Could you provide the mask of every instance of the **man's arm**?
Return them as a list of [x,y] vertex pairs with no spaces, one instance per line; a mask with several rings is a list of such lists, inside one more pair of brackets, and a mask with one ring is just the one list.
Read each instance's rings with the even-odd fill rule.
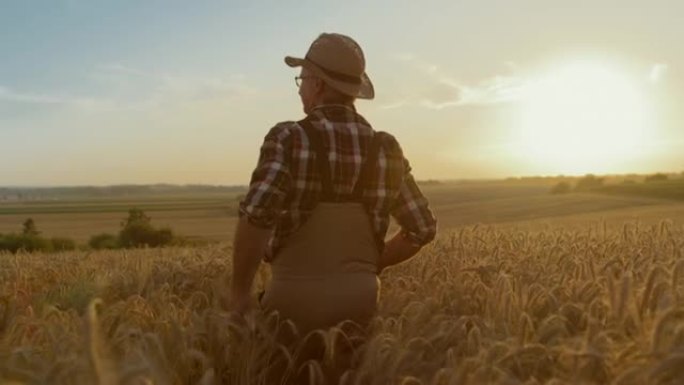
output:
[[271,229],[261,228],[250,223],[246,217],[242,217],[239,221],[235,233],[233,263],[230,305],[230,309],[243,314],[249,307],[251,293],[253,281],[260,262],[264,255],[271,233]]
[[251,178],[249,190],[244,200],[240,202],[239,213],[240,218],[235,233],[230,305],[231,309],[243,313],[249,307],[252,284],[260,261],[264,256],[270,235],[275,227],[282,203],[290,187],[290,176],[287,164],[288,154],[287,150],[289,133],[287,125],[278,124],[268,132],[261,147],[259,160]]
[[402,228],[390,241],[386,242],[384,250],[378,261],[378,270],[381,271],[385,268],[402,262],[411,258],[425,245],[433,240],[436,234],[437,228],[436,220],[428,205],[428,201],[421,192],[411,173],[411,168],[408,161],[404,157],[404,173],[398,195],[391,210],[391,214]]
[[398,231],[390,241],[386,242],[382,253],[379,257],[378,264],[378,274],[387,267],[400,263],[414,256],[422,247],[421,245],[415,243],[407,238],[403,230]]

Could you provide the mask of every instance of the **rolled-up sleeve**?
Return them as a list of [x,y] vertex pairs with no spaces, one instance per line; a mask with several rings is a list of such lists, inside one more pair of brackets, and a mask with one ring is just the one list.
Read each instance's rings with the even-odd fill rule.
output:
[[275,226],[285,198],[290,188],[291,178],[288,164],[290,132],[287,123],[280,123],[271,129],[265,137],[261,148],[257,166],[252,174],[248,192],[244,200],[239,203],[239,217],[247,217],[249,222],[256,226],[264,228],[271,228]]
[[399,190],[398,195],[391,209],[391,215],[395,218],[407,237],[417,244],[424,245],[432,241],[435,237],[437,229],[437,222],[435,217],[429,207],[428,201],[419,188],[414,179],[411,173],[411,168],[408,160],[404,159],[404,175]]

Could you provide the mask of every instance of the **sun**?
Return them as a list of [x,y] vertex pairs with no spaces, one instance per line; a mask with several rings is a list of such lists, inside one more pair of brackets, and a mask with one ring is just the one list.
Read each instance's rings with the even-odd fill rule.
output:
[[593,172],[612,172],[618,170],[620,162],[627,160],[643,140],[649,121],[647,102],[640,89],[638,79],[633,78],[616,66],[592,60],[576,60],[557,67],[530,81],[523,88],[520,121],[520,137],[525,156],[534,162],[543,162],[541,167],[551,173],[568,174],[577,174]]

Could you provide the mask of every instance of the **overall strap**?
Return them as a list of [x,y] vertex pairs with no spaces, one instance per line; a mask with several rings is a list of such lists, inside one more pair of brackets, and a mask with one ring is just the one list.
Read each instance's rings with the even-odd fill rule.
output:
[[321,201],[332,201],[333,196],[332,189],[332,184],[329,167],[328,156],[323,147],[320,136],[316,131],[308,117],[297,122],[304,130],[309,140],[310,148],[315,152],[322,185],[322,192]]
[[375,166],[377,162],[381,143],[381,132],[375,132],[369,146],[366,158],[361,167],[360,173],[351,195],[348,199],[334,199],[328,159],[328,154],[326,153],[322,144],[320,134],[316,131],[308,117],[297,122],[304,130],[309,140],[311,149],[315,152],[322,185],[322,195],[320,200],[325,202],[342,201],[346,201],[361,202],[364,190],[371,182],[369,179],[372,174],[372,170]]
[[370,177],[372,176],[372,168],[377,164],[381,141],[381,132],[375,132],[369,146],[366,159],[361,168],[357,182],[352,193],[351,198],[354,201],[360,202],[362,201],[364,189],[368,187],[371,183]]

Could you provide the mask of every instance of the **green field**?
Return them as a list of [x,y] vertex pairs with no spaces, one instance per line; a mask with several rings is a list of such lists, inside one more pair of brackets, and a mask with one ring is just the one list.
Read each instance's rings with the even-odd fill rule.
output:
[[[481,181],[477,182],[446,182],[422,186],[442,229],[478,224],[493,224],[539,228],[556,224],[579,227],[601,222],[608,226],[618,226],[625,221],[640,221],[645,224],[656,223],[666,217],[679,226],[684,220],[684,207],[679,200],[649,197],[642,194],[595,193],[549,194],[550,183],[542,181]],[[43,200],[0,203],[0,233],[19,231],[24,220],[31,217],[46,236],[70,237],[84,244],[92,235],[105,232],[116,233],[129,208],[137,207],[146,211],[156,226],[170,226],[176,233],[192,238],[213,241],[230,241],[237,217],[238,193],[221,195],[214,193],[201,193],[193,195],[173,196],[146,196],[134,198],[104,198]]]
[[0,234],[19,231],[24,220],[33,218],[41,232],[48,236],[70,237],[81,243],[85,243],[92,235],[105,232],[112,233],[119,231],[121,221],[125,219],[130,208],[140,208],[153,218],[154,225],[171,227],[180,234],[190,237],[216,241],[229,239],[227,234],[232,227],[237,211],[239,193],[230,193],[221,195],[214,193],[196,193],[191,195],[170,196],[166,195],[129,197],[65,198],[56,200],[36,200],[0,203]]
[[652,181],[644,183],[625,183],[603,186],[599,191],[606,193],[618,195],[628,195],[649,197],[679,200],[684,200],[684,178],[679,179],[658,181]]
[[[600,191],[556,195],[548,193],[553,182],[540,179],[524,180],[476,181],[429,183],[422,186],[442,229],[478,224],[537,229],[558,225],[581,228],[599,223],[603,226],[620,226],[626,221],[639,221],[645,224],[654,224],[667,217],[676,225],[684,224],[684,205],[677,198],[681,182],[669,183],[665,189],[662,183],[655,182],[644,184],[606,187]],[[169,226],[178,234],[192,238],[213,241],[230,241],[237,216],[237,205],[243,190],[228,192],[203,191],[193,193],[131,196],[65,197],[50,200],[44,199],[0,203],[0,233],[20,231],[22,222],[29,217],[33,218],[39,229],[47,236],[71,237],[80,243],[86,243],[90,236],[103,232],[116,233],[129,208],[136,207],[145,210],[156,226]]]

